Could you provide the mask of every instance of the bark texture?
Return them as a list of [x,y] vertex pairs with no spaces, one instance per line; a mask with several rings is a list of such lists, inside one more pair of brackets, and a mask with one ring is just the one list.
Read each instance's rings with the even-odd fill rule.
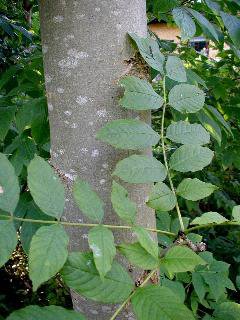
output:
[[[66,189],[67,197],[65,214],[63,218],[69,221],[87,222],[73,203],[70,190],[72,182],[77,175],[88,181],[106,203],[104,223],[121,224],[111,207],[110,196],[112,179],[111,174],[118,160],[128,156],[128,152],[119,151],[96,140],[95,136],[98,130],[108,121],[119,118],[138,117],[146,122],[150,122],[150,112],[134,113],[125,111],[117,104],[121,91],[118,85],[118,79],[127,74],[137,73],[143,76],[147,73],[144,66],[136,67],[133,49],[129,43],[128,32],[134,32],[141,36],[147,35],[145,0],[66,0],[40,0],[40,7],[42,42],[42,48],[44,56],[44,65],[51,133],[51,162],[66,176]],[[155,218],[153,212],[144,205],[150,186],[144,185],[127,185],[131,198],[138,204],[138,223],[145,226],[155,227]],[[109,319],[117,306],[104,305],[90,301],[73,293],[73,301],[75,309],[83,312],[89,320]],[[88,250],[87,230],[76,228],[68,228],[68,232],[70,236],[70,250]],[[132,240],[134,236],[130,233],[117,232],[115,236],[116,243],[125,240]],[[135,319],[131,310],[126,310],[116,319]],[[134,276],[139,272],[135,271]],[[147,151],[151,155],[151,150]]]

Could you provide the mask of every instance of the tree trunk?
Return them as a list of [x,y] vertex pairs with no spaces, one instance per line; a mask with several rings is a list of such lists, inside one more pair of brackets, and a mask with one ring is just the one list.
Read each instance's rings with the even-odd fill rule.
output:
[[[129,42],[128,32],[134,32],[141,36],[146,36],[147,29],[145,0],[77,0],[41,0],[40,11],[41,20],[42,48],[44,56],[44,65],[51,134],[51,162],[67,177],[67,199],[64,219],[71,221],[87,221],[73,203],[69,187],[76,176],[88,181],[106,203],[104,222],[110,224],[120,224],[119,220],[111,207],[110,196],[112,179],[111,174],[117,162],[124,157],[128,156],[129,152],[121,152],[95,139],[96,132],[109,121],[118,118],[134,117],[138,116],[146,122],[150,122],[150,112],[142,112],[138,115],[132,112],[126,112],[117,104],[121,91],[118,85],[118,81],[123,75],[134,74],[146,75],[146,67],[137,65],[134,53]],[[138,204],[138,223],[145,226],[155,227],[155,218],[153,212],[144,205],[149,189],[148,185],[127,185],[130,196]],[[117,307],[103,305],[89,301],[73,293],[73,303],[75,309],[83,312],[89,320],[94,319],[108,319]],[[68,232],[70,236],[70,250],[88,250],[87,230],[76,228],[68,228]],[[117,232],[115,236],[116,243],[125,240],[133,240],[132,233]],[[131,311],[126,310],[117,319],[135,319]]]

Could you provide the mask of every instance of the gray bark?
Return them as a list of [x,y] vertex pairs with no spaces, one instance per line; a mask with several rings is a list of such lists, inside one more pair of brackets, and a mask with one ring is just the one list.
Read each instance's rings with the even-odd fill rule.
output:
[[[87,222],[73,203],[70,191],[71,183],[75,177],[79,176],[89,182],[105,202],[105,217],[104,222],[110,224],[121,224],[111,207],[110,196],[112,179],[111,174],[117,161],[127,156],[128,152],[121,152],[96,140],[95,136],[97,131],[109,121],[118,118],[134,117],[138,116],[146,122],[150,122],[150,112],[143,112],[137,115],[133,113],[122,110],[118,104],[120,92],[118,81],[124,74],[135,73],[145,74],[145,69],[141,67],[135,68],[133,51],[127,36],[127,32],[134,32],[142,36],[146,36],[146,15],[145,0],[77,0],[42,0],[40,7],[42,42],[46,88],[48,102],[51,133],[51,160],[54,166],[64,174],[67,180],[67,199],[64,220]],[[155,227],[155,218],[153,212],[144,205],[149,189],[148,185],[132,185],[127,187],[131,197],[138,204],[138,223],[145,226]],[[117,306],[97,304],[72,293],[74,309],[84,312],[88,319],[109,319]],[[76,228],[68,228],[68,232],[70,236],[70,250],[88,250],[87,230]],[[116,242],[133,239],[133,234],[118,231],[115,235]],[[131,310],[125,310],[117,319],[134,319]]]

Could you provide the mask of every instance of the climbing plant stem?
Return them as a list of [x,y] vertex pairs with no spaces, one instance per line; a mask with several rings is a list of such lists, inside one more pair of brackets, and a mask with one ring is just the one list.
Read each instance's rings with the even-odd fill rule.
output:
[[[136,292],[136,290],[134,290],[129,296],[119,307],[115,312],[111,318],[108,320],[114,320],[123,309],[128,303],[135,294]],[[142,283],[139,287],[141,287],[145,286],[152,277],[157,271],[158,270],[154,270],[149,273],[149,274]]]
[[219,224],[215,223],[211,223],[202,225],[199,225],[186,229],[185,232],[187,234],[191,232],[196,231],[202,229],[208,229],[213,227],[228,226],[240,226],[240,220],[239,222],[235,221],[227,221]]
[[167,105],[166,86],[166,79],[164,75],[163,82],[163,87],[164,101],[162,113],[161,130],[161,142],[163,155],[164,159],[164,163],[167,171],[167,174],[170,186],[172,191],[176,198],[176,209],[180,225],[181,231],[184,231],[184,225],[179,206],[177,199],[177,197],[173,183],[170,172],[167,159],[165,143],[164,138],[164,130],[165,114]]
[[[65,226],[86,227],[94,227],[99,225],[100,224],[92,223],[81,223],[69,222],[50,220],[38,220],[25,218],[21,218],[12,216],[4,215],[0,215],[0,218],[3,218],[11,220],[21,221],[29,223],[51,224],[60,224]],[[125,229],[131,230],[135,227],[134,226],[130,226],[124,225],[126,226],[116,225],[111,225],[103,224],[104,227],[111,229],[122,229],[127,230]],[[176,234],[171,232],[150,228],[143,228],[146,230],[152,232],[169,235],[170,236],[176,236]]]

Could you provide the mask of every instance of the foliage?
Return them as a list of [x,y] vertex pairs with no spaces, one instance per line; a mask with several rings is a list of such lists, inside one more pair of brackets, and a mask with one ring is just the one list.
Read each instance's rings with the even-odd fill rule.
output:
[[[238,171],[240,164],[237,142],[239,138],[239,121],[236,117],[239,113],[238,81],[239,61],[239,19],[236,15],[239,6],[237,2],[223,1],[187,2],[183,7],[179,1],[149,1],[148,7],[157,18],[175,22],[181,29],[182,41],[176,52],[170,44],[154,37],[141,38],[134,34],[130,34],[142,56],[152,69],[153,74],[160,74],[154,85],[136,77],[128,76],[119,81],[125,90],[120,102],[122,108],[134,110],[154,110],[154,130],[142,121],[127,119],[115,120],[106,124],[97,134],[97,138],[117,148],[128,150],[136,150],[136,153],[118,162],[112,175],[120,179],[112,185],[111,201],[115,212],[126,225],[103,225],[104,203],[87,182],[77,179],[73,187],[73,193],[76,204],[91,223],[74,223],[61,221],[65,200],[62,181],[46,161],[49,155],[49,133],[41,57],[37,51],[28,56],[19,53],[19,62],[7,68],[0,83],[0,109],[3,116],[1,130],[0,177],[1,243],[0,258],[1,264],[5,263],[16,246],[18,232],[24,249],[29,259],[29,275],[32,281],[34,291],[59,272],[67,286],[89,299],[104,303],[122,303],[111,319],[115,319],[129,301],[138,319],[157,319],[161,316],[170,319],[184,318],[189,319],[225,319],[228,314],[234,319],[240,318],[240,308],[234,295],[239,284],[238,268],[229,278],[229,264],[218,259],[224,256],[220,251],[225,249],[232,263],[239,263],[239,219],[238,193],[234,188],[239,188]],[[128,196],[127,190],[122,186],[122,182],[138,184],[156,182],[146,204],[157,211],[157,230],[136,225],[136,205]],[[71,319],[83,319],[82,315],[55,306],[47,307],[28,306],[11,314],[8,319],[43,317],[50,319],[61,317]],[[67,253],[68,238],[62,226],[68,225],[78,228],[91,227],[88,236],[90,251]],[[190,49],[185,41],[194,35],[195,31],[206,35],[218,51],[219,60],[212,61]],[[126,257],[130,263],[143,269],[143,282],[135,289],[133,281],[127,272],[115,259],[116,251]],[[130,230],[135,233],[136,241],[116,246],[111,229]],[[155,145],[155,158],[139,155],[137,151]],[[4,32],[13,37],[6,25],[14,29],[13,22],[5,20]],[[148,282],[160,271],[160,283],[152,285]],[[210,253],[202,241],[202,235],[209,240],[209,248],[214,252],[215,256]],[[152,233],[158,233],[159,247],[153,238]],[[221,52],[225,42],[229,47]],[[6,175],[11,178],[11,189]],[[232,248],[226,248],[229,241]]]

